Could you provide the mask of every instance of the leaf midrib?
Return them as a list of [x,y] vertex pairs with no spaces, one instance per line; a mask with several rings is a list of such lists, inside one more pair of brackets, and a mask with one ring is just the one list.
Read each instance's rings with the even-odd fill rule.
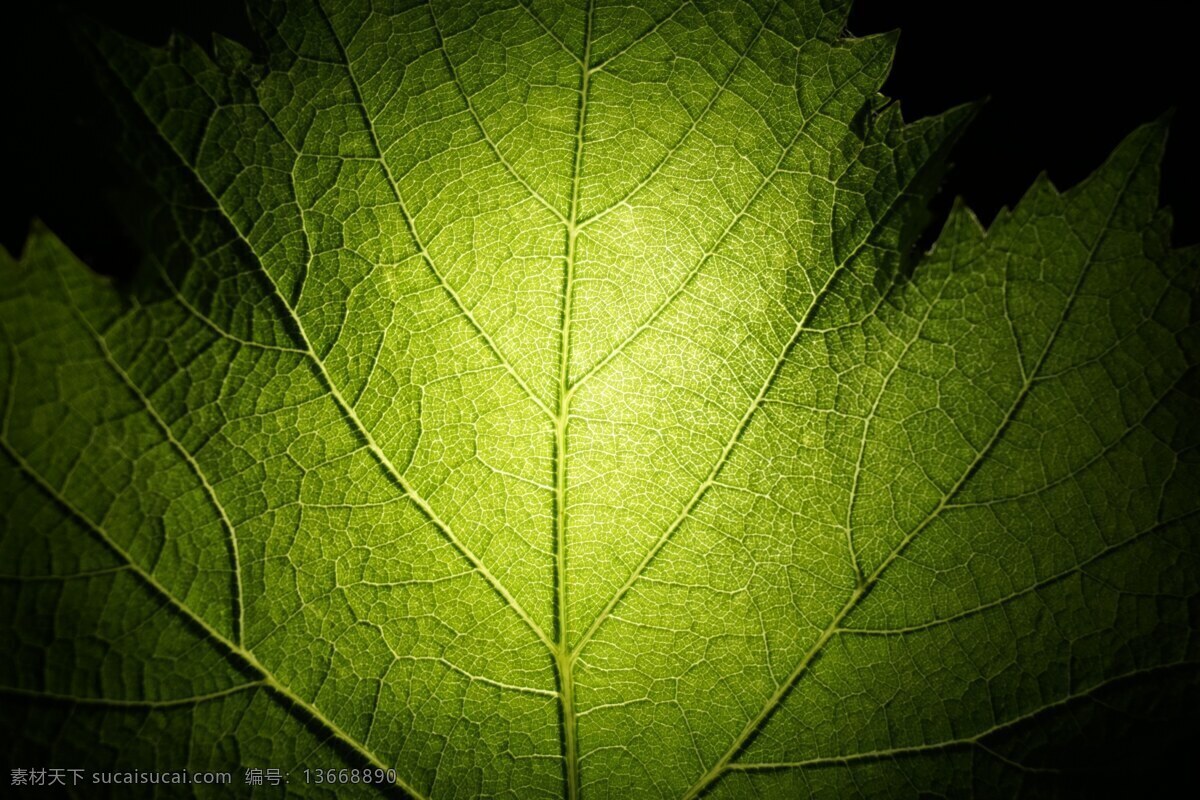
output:
[[568,800],[577,800],[580,791],[579,758],[573,665],[569,629],[567,570],[567,436],[572,396],[570,389],[570,352],[575,260],[579,234],[578,218],[580,187],[591,74],[590,65],[594,0],[588,0],[586,15],[577,118],[575,151],[573,156],[570,203],[567,218],[566,245],[563,281],[563,308],[560,324],[558,377],[553,459],[555,472],[554,497],[556,642],[553,657],[560,684],[559,696],[566,795]]

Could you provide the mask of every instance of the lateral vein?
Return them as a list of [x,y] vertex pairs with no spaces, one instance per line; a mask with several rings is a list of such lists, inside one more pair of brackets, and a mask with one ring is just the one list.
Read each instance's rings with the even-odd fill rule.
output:
[[[59,490],[52,485],[5,439],[0,439],[0,447],[13,461],[23,474],[72,518],[92,534],[98,542],[129,567],[130,571],[188,623],[195,626],[222,652],[235,668],[256,673],[260,683],[301,712],[302,716],[325,728],[334,738],[353,750],[374,768],[386,770],[392,769],[363,743],[347,733],[312,702],[305,700],[280,681],[247,649],[226,637],[201,616],[194,612],[139,563],[98,524],[80,510]],[[423,794],[398,777],[394,785],[418,800],[427,800]]]
[[234,579],[233,612],[231,616],[233,638],[240,646],[243,642],[245,609],[241,565],[237,532],[224,507],[217,496],[215,488],[193,453],[183,446],[150,399],[119,362],[111,351],[105,339],[84,316],[67,283],[59,277],[73,314],[95,344],[105,363],[138,401],[151,421],[160,431],[171,446],[180,456],[200,483],[203,492],[215,511],[229,543],[231,567]]
[[[543,630],[507,589],[486,567],[476,554],[460,540],[450,527],[404,477],[376,441],[373,435],[339,391],[322,360],[315,351],[297,312],[283,294],[279,285],[246,235],[229,217],[224,216],[234,235],[255,259],[276,301],[295,327],[304,354],[312,365],[318,379],[325,387],[352,432],[360,438],[382,469],[438,531],[507,603],[548,650],[553,651],[553,644]],[[185,166],[189,168],[200,185],[221,209],[220,202],[216,193],[147,113],[149,120],[161,137]]]
[[750,720],[716,764],[700,777],[684,795],[684,800],[693,800],[721,777],[736,757],[769,719],[823,650],[825,646],[841,629],[841,623],[878,582],[888,569],[941,513],[973,475],[1007,430],[1032,388],[1076,302],[1100,246],[1132,178],[1132,171],[1115,198],[1098,235],[1087,253],[1063,310],[1037,362],[1014,397],[1007,412],[971,462],[937,504],[915,528],[909,532],[865,580],[857,585],[846,602],[783,683],[778,686],[754,718]]

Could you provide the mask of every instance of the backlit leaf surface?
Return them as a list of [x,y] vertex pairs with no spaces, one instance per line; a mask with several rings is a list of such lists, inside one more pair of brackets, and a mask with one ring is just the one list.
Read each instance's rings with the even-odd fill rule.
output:
[[1162,125],[1138,129],[1087,182],[1063,194],[1043,180],[987,231],[956,207],[932,251],[913,265],[907,254],[967,108],[908,125],[880,95],[895,37],[842,38],[845,3],[364,2],[324,0],[254,8],[266,60],[222,39],[209,52],[179,40],[160,50],[101,33],[92,42],[130,130],[131,154],[158,200],[141,219],[149,262],[131,288],[95,276],[46,231],[34,231],[23,257],[0,262],[0,480],[5,714],[22,733],[9,752],[15,764],[149,770],[233,770],[235,787],[140,788],[164,796],[242,794],[245,767],[286,769],[294,796],[331,795],[302,777],[304,768],[393,768],[395,785],[338,787],[338,797],[406,792],[419,797],[787,797],[1060,790],[1076,743],[1102,741],[1155,703],[1195,697],[1197,556],[1193,308],[1196,253],[1168,249],[1169,218],[1156,208]]

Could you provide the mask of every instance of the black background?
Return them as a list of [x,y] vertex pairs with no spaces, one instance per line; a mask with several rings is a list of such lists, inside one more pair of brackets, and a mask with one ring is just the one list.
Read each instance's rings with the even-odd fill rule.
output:
[[[1200,242],[1200,162],[1194,150],[1200,131],[1200,107],[1194,93],[1197,36],[1186,21],[1188,4],[1139,2],[1104,11],[1102,4],[1016,0],[996,4],[944,0],[857,0],[847,27],[857,35],[901,28],[900,48],[885,93],[900,100],[908,120],[931,114],[961,102],[988,98],[986,106],[955,151],[954,165],[935,207],[942,214],[960,194],[986,223],[1003,207],[1014,204],[1043,169],[1063,189],[1084,178],[1135,126],[1174,111],[1164,175],[1163,200],[1176,212],[1175,243]],[[0,77],[3,159],[0,174],[0,244],[18,253],[32,218],[41,218],[92,266],[107,273],[126,274],[136,260],[136,249],[123,233],[112,203],[127,173],[97,132],[107,110],[89,75],[90,65],[77,51],[64,26],[72,14],[82,14],[153,43],[162,43],[173,29],[207,44],[212,30],[258,47],[240,0],[207,0],[203,3],[83,0],[37,5],[4,13]],[[925,240],[936,232],[936,220]]]

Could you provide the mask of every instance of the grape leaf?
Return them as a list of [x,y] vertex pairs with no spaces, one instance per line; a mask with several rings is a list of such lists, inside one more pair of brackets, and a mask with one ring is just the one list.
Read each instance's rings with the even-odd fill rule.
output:
[[764,797],[1067,792],[1095,773],[1097,752],[1116,770],[1139,767],[1134,740],[1197,700],[1199,555],[1196,539],[1195,251],[1169,248],[1169,216],[1156,206],[1163,123],[1136,130],[1089,180],[1062,194],[1044,179],[987,230],[957,205],[933,249],[914,264],[909,252],[968,106],[910,124],[880,94],[896,37],[844,38],[845,2],[671,3],[378,3],[320,0],[253,7],[265,57],[218,37],[210,53],[182,39],[156,49],[101,31],[90,38],[126,129],[125,151],[156,200],[135,215],[147,263],[130,287],[93,275],[49,231],[35,229],[21,258],[0,259],[2,558],[3,699],[12,765],[127,771],[229,771],[231,785],[139,786],[146,795],[244,796],[245,769],[283,769],[294,796],[535,797]]

